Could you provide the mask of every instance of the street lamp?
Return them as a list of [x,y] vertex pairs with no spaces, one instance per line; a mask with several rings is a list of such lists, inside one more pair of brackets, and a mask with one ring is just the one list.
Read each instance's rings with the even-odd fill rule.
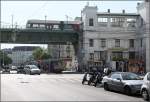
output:
[[46,20],[47,16],[45,14],[45,30],[46,28]]
[[13,15],[11,15],[12,19],[12,30],[13,28]]
[[[1,30],[0,32],[0,52],[1,50]],[[0,31],[1,29],[1,18],[0,20]],[[1,58],[0,60],[0,69],[1,67]]]
[[3,54],[2,64],[4,67],[4,49],[3,52],[2,50]]

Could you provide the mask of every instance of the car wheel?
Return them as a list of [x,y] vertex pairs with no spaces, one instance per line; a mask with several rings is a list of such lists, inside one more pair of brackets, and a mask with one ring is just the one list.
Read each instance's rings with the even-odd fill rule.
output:
[[129,86],[126,86],[124,89],[124,93],[127,95],[131,95],[131,90]]
[[104,90],[108,91],[109,89],[108,84],[106,83],[104,83]]
[[31,71],[30,70],[30,75],[32,75]]
[[144,100],[148,101],[149,100],[149,96],[147,90],[143,89],[145,90],[142,90],[142,96]]

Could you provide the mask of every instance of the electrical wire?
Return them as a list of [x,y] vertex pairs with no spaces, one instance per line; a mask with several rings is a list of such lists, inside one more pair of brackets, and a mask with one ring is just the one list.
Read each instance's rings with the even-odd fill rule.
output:
[[[29,18],[35,16],[35,14],[39,14],[37,13],[44,8],[48,3],[47,2],[49,1],[45,1],[45,3],[36,10],[30,15],[27,17],[25,17],[22,22],[25,22],[26,19],[25,18]],[[19,24],[20,24],[20,23],[19,22]]]

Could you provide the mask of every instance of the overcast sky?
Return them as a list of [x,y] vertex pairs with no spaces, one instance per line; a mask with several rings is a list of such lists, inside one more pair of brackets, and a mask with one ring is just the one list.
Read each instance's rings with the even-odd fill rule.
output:
[[[46,20],[65,20],[67,19],[65,15],[67,15],[70,17],[69,20],[74,20],[75,17],[81,15],[81,11],[87,3],[87,1],[19,1],[1,1],[1,16],[2,26],[10,26],[12,23],[12,14],[13,16],[13,23],[16,24],[16,23],[20,26],[26,25],[27,20],[32,19],[39,19],[43,20],[45,19],[45,15],[47,16]],[[139,1],[89,1],[89,5],[92,6],[97,6],[98,8],[98,12],[106,12],[108,8],[109,10],[110,8],[111,12],[115,12],[117,13],[122,12],[122,9],[125,9],[127,13],[135,13],[138,11],[136,10],[137,2],[141,2]],[[2,44],[2,48],[7,48],[11,48],[15,45],[7,45],[7,47],[6,46],[6,44]]]

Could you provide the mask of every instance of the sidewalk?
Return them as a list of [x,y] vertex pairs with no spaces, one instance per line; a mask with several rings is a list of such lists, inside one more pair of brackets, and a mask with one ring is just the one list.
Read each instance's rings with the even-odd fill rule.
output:
[[62,71],[62,74],[85,74],[82,72],[70,71]]

